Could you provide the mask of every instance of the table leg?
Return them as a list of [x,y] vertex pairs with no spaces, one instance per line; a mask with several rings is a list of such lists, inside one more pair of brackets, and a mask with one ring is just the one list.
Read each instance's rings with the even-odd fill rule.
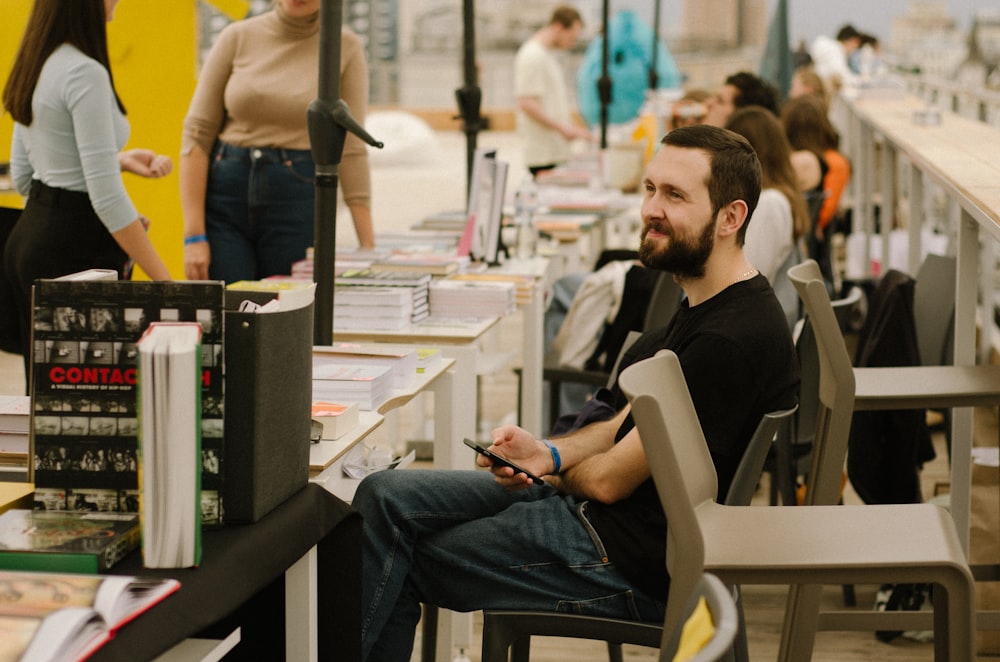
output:
[[317,550],[315,546],[285,572],[285,636],[286,659],[290,662],[303,661],[314,662],[318,661],[317,574]]
[[542,385],[544,345],[543,341],[544,329],[544,286],[540,282],[535,284],[530,303],[523,307],[522,332],[522,382],[520,394],[520,426],[537,436],[543,435],[542,424]]

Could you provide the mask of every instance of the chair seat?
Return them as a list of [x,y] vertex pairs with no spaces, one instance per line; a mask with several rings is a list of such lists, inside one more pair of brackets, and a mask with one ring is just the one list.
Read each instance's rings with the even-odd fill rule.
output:
[[924,629],[932,618],[937,660],[971,659],[975,646],[974,597],[973,579],[949,514],[943,508],[930,504],[843,506],[811,506],[791,508],[721,506],[710,501],[698,507],[698,517],[706,540],[705,569],[728,583],[810,585],[857,583],[935,583],[933,616],[865,611],[815,614],[824,626],[860,630]]
[[855,368],[855,410],[918,409],[938,409],[954,407],[991,406],[1000,402],[1000,366],[913,366],[909,367],[881,367]]
[[[714,543],[706,548],[705,568],[726,581],[750,583],[839,583],[847,575],[857,581],[862,574],[870,575],[875,583],[914,581],[912,568],[918,567],[924,582],[931,581],[927,576],[927,564],[940,564],[945,574],[956,572],[971,581],[964,554],[947,511],[933,504],[842,506],[813,506],[794,508],[736,507],[707,503],[698,507],[698,515],[706,538]],[[777,529],[788,544],[775,544],[774,533]],[[859,538],[858,532],[878,531],[879,535]],[[950,532],[946,537],[939,534],[942,530]],[[905,575],[908,579],[893,579]]]

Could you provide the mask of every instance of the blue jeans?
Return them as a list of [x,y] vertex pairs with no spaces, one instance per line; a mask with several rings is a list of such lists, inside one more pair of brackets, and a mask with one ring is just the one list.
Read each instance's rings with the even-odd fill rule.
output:
[[606,557],[603,544],[585,517],[586,504],[560,495],[549,485],[511,492],[495,483],[492,475],[486,471],[392,470],[369,475],[359,486],[352,505],[364,516],[362,646],[365,660],[395,662],[410,660],[421,602],[457,611],[488,609],[530,609],[654,621],[663,619],[663,604],[635,590]]
[[314,165],[309,150],[237,147],[217,140],[211,161],[206,196],[206,232],[211,249],[210,278],[231,282],[244,279],[260,279],[268,276],[289,274],[293,262],[303,259],[314,238]]

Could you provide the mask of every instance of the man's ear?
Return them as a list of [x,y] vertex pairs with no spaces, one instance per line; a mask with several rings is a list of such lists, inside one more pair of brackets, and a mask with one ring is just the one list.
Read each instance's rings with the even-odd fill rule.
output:
[[721,236],[728,236],[735,235],[744,224],[748,214],[748,208],[746,204],[743,200],[735,200],[722,208],[719,213],[718,220],[718,231]]

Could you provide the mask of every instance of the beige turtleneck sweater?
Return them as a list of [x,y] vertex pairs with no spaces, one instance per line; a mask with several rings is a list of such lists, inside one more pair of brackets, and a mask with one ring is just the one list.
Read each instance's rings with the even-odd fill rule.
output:
[[[319,24],[317,15],[301,19],[289,17],[277,3],[274,10],[227,26],[219,35],[204,64],[183,126],[182,154],[187,154],[196,144],[210,156],[216,138],[237,146],[309,149],[306,113],[308,106],[318,95]],[[342,32],[340,95],[347,104],[353,117],[363,125],[368,103],[368,72],[361,40],[345,28]],[[345,200],[349,204],[370,205],[371,191],[367,146],[359,139],[349,133],[338,172]]]

